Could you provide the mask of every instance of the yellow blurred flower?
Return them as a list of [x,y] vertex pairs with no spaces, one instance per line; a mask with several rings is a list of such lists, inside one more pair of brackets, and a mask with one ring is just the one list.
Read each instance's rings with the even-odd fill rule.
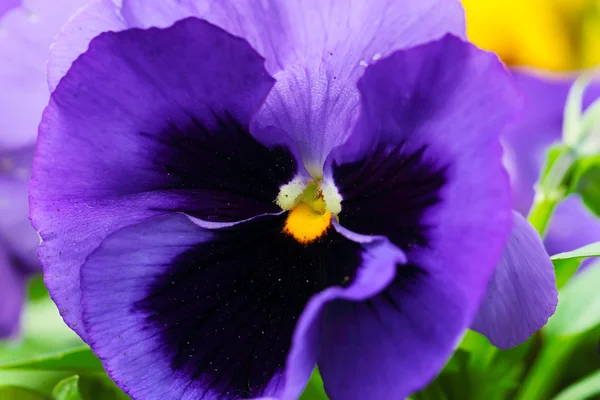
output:
[[600,0],[463,0],[467,15],[468,35],[472,41],[483,48],[497,52],[504,61],[512,65],[537,67],[556,71],[580,69],[600,65]]

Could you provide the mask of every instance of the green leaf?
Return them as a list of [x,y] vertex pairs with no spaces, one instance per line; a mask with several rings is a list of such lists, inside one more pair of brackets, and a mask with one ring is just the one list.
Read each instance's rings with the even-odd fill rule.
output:
[[558,260],[572,259],[576,259],[580,260],[585,258],[596,257],[600,257],[600,242],[596,242],[582,247],[572,251],[560,253],[553,256],[551,258],[553,261]]
[[24,388],[45,394],[49,397],[51,394],[54,387],[59,381],[72,375],[73,375],[73,372],[67,371],[42,371],[20,370],[0,370],[0,387],[10,386],[11,387],[19,387]]
[[304,391],[299,400],[328,400],[328,397],[325,392],[323,382],[318,369],[315,368],[307,385]]
[[48,397],[42,393],[19,387],[12,387],[8,386],[6,387],[0,387],[0,400],[49,400],[49,397]]
[[63,370],[89,372],[102,372],[103,368],[101,363],[88,346],[67,351],[49,354],[24,361],[14,363],[0,364],[0,369],[8,369],[47,370],[58,371]]
[[581,259],[577,258],[567,258],[565,259],[556,259],[552,261],[554,265],[556,280],[557,289],[562,289],[565,285],[574,275],[579,268],[581,263]]
[[600,371],[597,371],[572,385],[558,394],[553,400],[574,400],[595,399],[600,397]]
[[97,375],[85,375],[80,377],[79,384],[79,389],[84,400],[101,400],[105,399],[110,400],[130,400],[130,397],[125,394],[106,374],[99,374]]
[[[590,266],[586,269],[572,278],[564,287],[559,294],[559,299],[558,306],[555,313],[549,320],[543,331],[546,335],[553,336],[571,336],[580,334],[600,324],[600,290],[598,290],[598,282],[600,282],[600,264],[597,263]],[[587,250],[585,253],[580,252],[579,254],[588,254]]]
[[42,297],[28,301],[22,315],[22,334],[17,340],[0,341],[0,368],[4,365],[17,363],[44,356],[49,353],[62,352],[75,348],[85,346],[79,337],[64,324],[56,307],[49,297]]
[[586,205],[595,215],[600,216],[600,155],[595,155],[593,156],[585,157],[581,158],[576,162],[570,185],[570,192],[579,194]]
[[496,348],[482,335],[469,329],[463,338],[457,349],[436,379],[424,389],[412,395],[413,400],[443,400],[447,399],[476,400],[482,399],[493,400],[505,400],[518,385],[523,371],[523,359],[529,347],[528,342],[508,351],[501,351]]
[[47,288],[46,288],[41,274],[38,274],[29,279],[28,286],[28,296],[29,300],[37,301],[38,300],[43,300],[47,299],[49,295]]
[[79,378],[78,374],[73,376],[69,377],[62,380],[53,388],[52,394],[55,400],[82,400],[79,389]]

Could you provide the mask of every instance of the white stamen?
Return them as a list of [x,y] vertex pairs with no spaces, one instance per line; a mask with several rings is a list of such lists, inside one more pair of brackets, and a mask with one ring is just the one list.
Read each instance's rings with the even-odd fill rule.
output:
[[329,181],[324,181],[321,185],[321,192],[323,196],[323,200],[325,201],[327,208],[332,214],[336,215],[341,212],[341,207],[342,197],[333,182]]
[[284,210],[291,210],[297,205],[297,201],[304,191],[308,182],[306,178],[299,176],[288,183],[280,187],[280,191],[275,202],[276,204]]

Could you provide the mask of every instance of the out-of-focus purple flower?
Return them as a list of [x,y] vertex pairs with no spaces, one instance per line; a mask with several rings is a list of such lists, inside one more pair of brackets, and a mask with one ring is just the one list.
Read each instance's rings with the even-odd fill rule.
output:
[[[477,328],[501,347],[517,344],[546,322],[556,303],[552,266],[539,239],[528,224],[511,212],[510,185],[502,164],[499,137],[520,99],[499,59],[447,33],[464,37],[463,13],[458,2],[445,0],[391,1],[160,1],[124,0],[122,9],[104,0],[83,11],[58,35],[48,67],[49,83],[54,90],[41,125],[31,190],[32,221],[44,240],[40,252],[48,286],[66,321],[92,346],[113,379],[135,399],[203,399],[253,397],[297,398],[317,363],[329,394],[335,399],[402,398],[425,385],[442,366],[479,309]],[[485,313],[517,319],[513,327],[500,326]],[[510,296],[487,296],[480,307],[490,281]]]
[[36,252],[39,242],[37,236],[31,226],[28,217],[28,211],[27,190],[33,153],[33,147],[0,151],[0,338],[6,338],[18,332],[19,320],[24,293],[24,281],[29,274],[39,270]]
[[36,1],[0,0],[0,106],[0,339],[17,333],[24,292],[24,282],[28,275],[41,269],[35,252],[40,241],[29,223],[27,191],[37,131],[43,109],[48,102],[49,94],[45,76],[45,66],[51,42],[59,29],[78,8],[86,3],[82,0]]
[[[530,210],[534,197],[534,186],[539,176],[549,147],[561,141],[564,108],[569,90],[575,79],[575,75],[551,74],[533,70],[512,70],[516,82],[524,97],[525,106],[521,116],[504,134],[502,138],[505,152],[505,162],[510,176],[514,199],[514,208],[524,215]],[[578,195],[571,195],[557,207],[549,228],[545,242],[549,254],[555,254],[577,248],[600,240],[600,221],[585,206]],[[594,84],[587,89],[584,99],[584,108],[600,97],[600,85]]]

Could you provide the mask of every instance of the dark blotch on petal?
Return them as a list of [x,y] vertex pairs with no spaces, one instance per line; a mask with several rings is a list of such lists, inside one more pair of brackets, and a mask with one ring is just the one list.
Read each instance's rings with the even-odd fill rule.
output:
[[343,198],[340,222],[345,228],[362,234],[387,236],[398,247],[407,250],[416,245],[426,247],[428,226],[422,222],[422,217],[427,209],[441,201],[440,192],[447,180],[445,173],[446,169],[433,166],[425,161],[424,156],[427,150],[424,146],[414,153],[407,153],[402,142],[395,146],[380,144],[359,161],[340,165],[334,165],[333,172],[334,179]]
[[157,170],[169,176],[167,186],[164,190],[186,191],[187,203],[173,211],[179,211],[210,221],[227,222],[245,219],[264,213],[281,211],[274,203],[278,194],[279,186],[292,180],[297,170],[296,160],[286,147],[267,148],[257,141],[248,133],[248,127],[241,124],[227,113],[220,115],[213,113],[214,121],[204,122],[190,116],[191,124],[182,129],[171,123],[160,135],[153,135],[143,132],[139,134],[158,144],[154,159]]
[[257,397],[262,395],[272,378],[283,370],[297,320],[311,296],[329,286],[350,284],[361,261],[361,249],[359,245],[346,239],[332,229],[322,238],[306,247],[282,232],[285,216],[266,217],[217,231],[213,240],[197,246],[174,259],[167,274],[155,282],[148,297],[135,306],[152,314],[148,322],[159,330],[172,358],[172,369],[186,371],[192,379],[205,382],[207,390],[221,398]]

